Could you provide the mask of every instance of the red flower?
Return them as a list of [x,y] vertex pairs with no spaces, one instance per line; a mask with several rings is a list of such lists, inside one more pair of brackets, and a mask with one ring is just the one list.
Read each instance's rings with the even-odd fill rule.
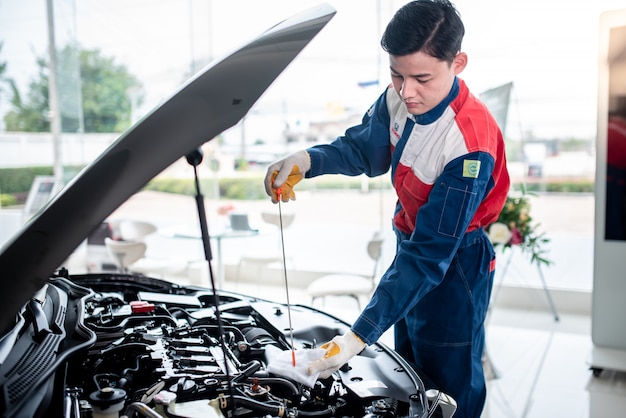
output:
[[510,245],[518,245],[522,243],[523,241],[523,237],[521,233],[517,228],[513,227],[511,230],[512,236],[509,242]]

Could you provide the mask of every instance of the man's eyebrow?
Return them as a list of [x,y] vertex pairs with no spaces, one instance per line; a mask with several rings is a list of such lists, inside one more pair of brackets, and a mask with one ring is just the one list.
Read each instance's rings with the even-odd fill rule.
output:
[[[419,73],[421,74],[417,74],[409,75],[409,77],[414,78],[424,78],[429,77],[432,75],[429,73]],[[391,72],[396,73],[394,74],[402,75],[397,71],[396,71],[391,65],[390,68]]]

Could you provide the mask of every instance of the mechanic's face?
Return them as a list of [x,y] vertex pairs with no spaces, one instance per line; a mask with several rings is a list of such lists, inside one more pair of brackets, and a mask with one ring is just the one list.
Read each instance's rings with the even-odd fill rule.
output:
[[464,69],[467,63],[467,55],[463,53],[458,53],[451,65],[423,52],[418,52],[402,56],[389,55],[392,82],[395,90],[403,100],[409,112],[415,115],[420,115],[429,111],[439,104],[449,93],[456,75]]

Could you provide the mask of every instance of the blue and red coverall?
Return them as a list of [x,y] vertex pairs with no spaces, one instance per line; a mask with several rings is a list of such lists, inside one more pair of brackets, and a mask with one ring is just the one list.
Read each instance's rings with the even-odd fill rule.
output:
[[325,174],[366,175],[373,177],[391,170],[392,182],[398,197],[393,223],[397,238],[397,255],[382,277],[369,303],[352,326],[352,331],[369,344],[376,342],[387,329],[394,325],[395,350],[429,377],[441,390],[455,398],[458,404],[457,417],[479,417],[484,406],[486,391],[481,359],[484,346],[484,324],[493,281],[496,255],[483,229],[497,219],[508,194],[510,182],[506,166],[504,141],[497,123],[484,104],[470,93],[463,80],[456,78],[447,97],[431,111],[417,116],[409,113],[398,94],[390,85],[363,117],[361,124],[350,128],[332,143],[319,145],[307,149],[311,158],[311,168],[306,174],[307,178]]

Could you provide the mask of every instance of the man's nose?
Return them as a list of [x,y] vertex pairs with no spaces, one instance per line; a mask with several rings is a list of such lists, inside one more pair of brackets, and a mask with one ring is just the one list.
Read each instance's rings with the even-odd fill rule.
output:
[[412,98],[416,96],[417,88],[417,83],[416,81],[409,78],[410,79],[404,79],[402,85],[401,90],[400,92],[401,96],[404,100]]

